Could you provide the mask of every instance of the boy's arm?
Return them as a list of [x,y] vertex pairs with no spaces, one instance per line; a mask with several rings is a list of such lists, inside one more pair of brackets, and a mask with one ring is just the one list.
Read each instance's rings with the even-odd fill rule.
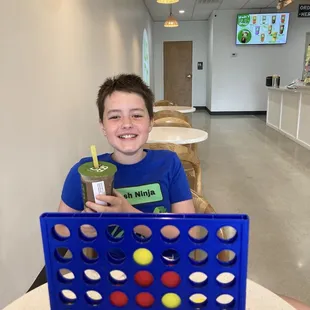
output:
[[177,213],[190,214],[195,213],[195,209],[194,207],[193,200],[191,199],[189,200],[187,200],[179,202],[172,204],[172,213]]
[[70,213],[81,212],[77,210],[70,207],[64,202],[62,201],[64,200],[61,200],[58,208],[58,212],[69,213]]

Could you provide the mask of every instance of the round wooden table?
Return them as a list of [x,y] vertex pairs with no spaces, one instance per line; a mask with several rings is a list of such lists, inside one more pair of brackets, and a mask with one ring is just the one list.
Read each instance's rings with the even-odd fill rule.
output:
[[153,108],[154,112],[156,112],[164,110],[177,111],[183,113],[192,113],[196,111],[196,108],[192,107],[180,106],[158,106]]
[[187,144],[193,144],[198,143],[204,141],[208,138],[208,133],[202,130],[197,129],[193,128],[177,127],[153,127],[152,131],[150,132],[149,137],[147,143],[162,143]]
[[[247,284],[247,293],[246,310],[293,310],[295,309],[278,296],[265,288],[254,282],[248,279]],[[50,310],[50,308],[47,284],[45,284],[26,294],[15,301],[9,305],[2,310]]]

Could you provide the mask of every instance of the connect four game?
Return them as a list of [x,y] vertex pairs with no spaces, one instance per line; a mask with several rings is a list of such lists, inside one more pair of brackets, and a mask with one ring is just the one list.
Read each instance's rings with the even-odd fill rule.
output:
[[[51,310],[86,309],[128,309],[132,310],[139,309],[234,309],[245,310],[248,246],[249,220],[246,215],[193,214],[189,215],[173,214],[111,214],[91,213],[76,214],[44,213],[40,218],[43,244],[47,274]],[[112,233],[117,230],[117,234]]]

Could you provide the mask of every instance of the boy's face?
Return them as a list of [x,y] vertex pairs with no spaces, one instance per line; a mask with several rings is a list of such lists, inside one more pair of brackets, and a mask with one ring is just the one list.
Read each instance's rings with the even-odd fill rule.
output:
[[151,121],[143,99],[142,97],[134,93],[129,93],[117,91],[105,99],[105,104],[102,127],[104,133],[110,144],[115,150],[128,155],[136,153],[146,143],[150,131],[151,131],[153,122]]

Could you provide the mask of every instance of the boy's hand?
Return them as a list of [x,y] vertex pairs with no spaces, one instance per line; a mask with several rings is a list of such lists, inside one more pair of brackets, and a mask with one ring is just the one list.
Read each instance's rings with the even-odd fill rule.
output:
[[113,192],[115,196],[99,195],[96,198],[99,200],[107,203],[111,205],[107,206],[103,206],[89,201],[87,202],[86,203],[87,208],[94,212],[103,213],[107,212],[110,213],[131,213],[135,210],[123,196],[118,192],[114,189]]

